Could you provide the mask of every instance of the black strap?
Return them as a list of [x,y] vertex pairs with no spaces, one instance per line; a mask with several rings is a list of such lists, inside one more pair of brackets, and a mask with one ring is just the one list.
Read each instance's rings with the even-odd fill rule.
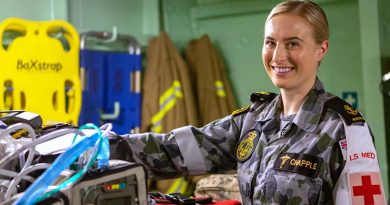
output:
[[347,124],[348,125],[350,125],[357,122],[363,122],[364,124],[365,120],[364,119],[358,110],[351,105],[340,98],[339,97],[335,97],[330,99],[325,103],[325,107],[329,108],[335,111],[341,115]]
[[203,197],[191,198],[180,193],[176,193],[166,194],[159,192],[148,192],[149,196],[159,204],[174,204],[187,205],[206,204],[211,204],[212,202],[212,198],[210,197]]
[[266,92],[255,92],[257,93],[252,93],[250,97],[252,103],[257,102],[255,101],[269,102],[273,100],[277,95],[276,93]]

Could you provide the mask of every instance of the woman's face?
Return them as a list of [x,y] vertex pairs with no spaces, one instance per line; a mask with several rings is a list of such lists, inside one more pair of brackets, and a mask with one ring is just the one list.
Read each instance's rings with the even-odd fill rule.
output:
[[324,56],[328,48],[328,41],[325,41],[319,45],[315,42],[313,34],[312,27],[300,16],[293,14],[279,14],[270,19],[265,26],[265,31],[264,42],[262,52],[262,56],[265,69],[274,85],[287,91],[307,92],[313,85],[316,79],[317,67]]

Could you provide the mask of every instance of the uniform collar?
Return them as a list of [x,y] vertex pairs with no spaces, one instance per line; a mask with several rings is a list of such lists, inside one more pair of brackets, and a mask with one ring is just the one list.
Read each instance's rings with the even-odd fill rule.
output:
[[[303,104],[300,108],[296,116],[293,121],[299,128],[303,129],[308,132],[313,132],[319,123],[326,98],[326,93],[323,85],[317,77],[315,84],[308,94]],[[270,102],[266,108],[260,113],[256,120],[264,123],[263,128],[265,130],[274,128],[279,126],[280,121],[281,105],[282,105],[280,93],[274,100]]]

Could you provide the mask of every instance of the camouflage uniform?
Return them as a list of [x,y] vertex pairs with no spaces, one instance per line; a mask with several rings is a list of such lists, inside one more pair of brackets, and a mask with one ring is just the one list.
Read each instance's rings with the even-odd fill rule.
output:
[[[237,168],[243,204],[333,204],[338,201],[348,204],[350,193],[346,179],[348,175],[344,170],[352,170],[357,168],[349,165],[346,148],[346,133],[345,128],[348,126],[369,129],[359,113],[340,99],[324,91],[322,83],[318,79],[292,122],[280,130],[281,96],[268,93],[257,93],[251,95],[252,105],[235,112],[230,116],[212,122],[201,128],[189,126],[173,130],[170,134],[158,134],[148,133],[125,136],[131,148],[134,160],[145,165],[151,172],[152,176],[167,177],[174,177],[180,175],[196,175],[206,173],[216,173]],[[370,151],[375,152],[372,143],[371,135],[368,131],[364,136],[354,136],[369,142]],[[378,168],[370,171],[379,171],[377,159],[369,161],[359,160],[363,163],[369,162]],[[347,113],[348,109],[357,112]]]

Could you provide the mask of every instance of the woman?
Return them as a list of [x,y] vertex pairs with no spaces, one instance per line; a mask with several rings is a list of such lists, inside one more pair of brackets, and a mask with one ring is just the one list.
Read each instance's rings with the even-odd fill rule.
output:
[[236,111],[231,115],[213,122],[201,128],[189,126],[177,129],[168,134],[157,134],[149,133],[125,136],[132,151],[132,156],[135,161],[143,164],[155,175],[161,177],[175,177],[179,175],[195,175],[207,173],[214,173],[237,168],[240,184],[240,190],[244,204],[384,204],[384,196],[376,153],[368,126],[358,111],[340,99],[326,92],[322,84],[316,77],[318,67],[328,50],[328,25],[325,13],[317,4],[309,1],[287,1],[279,4],[271,11],[265,23],[265,30],[262,54],[265,69],[274,85],[281,89],[279,95],[264,92],[252,94],[250,106]]

